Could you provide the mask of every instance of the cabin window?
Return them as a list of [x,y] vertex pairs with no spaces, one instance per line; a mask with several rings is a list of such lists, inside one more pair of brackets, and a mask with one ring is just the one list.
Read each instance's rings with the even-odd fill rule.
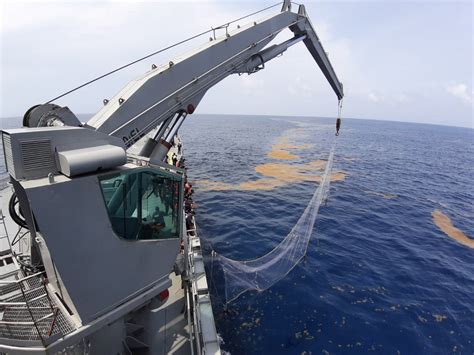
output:
[[128,240],[149,240],[179,238],[181,215],[180,191],[181,187],[181,176],[150,168],[129,170],[116,174],[99,177],[103,195],[113,230],[119,236]]

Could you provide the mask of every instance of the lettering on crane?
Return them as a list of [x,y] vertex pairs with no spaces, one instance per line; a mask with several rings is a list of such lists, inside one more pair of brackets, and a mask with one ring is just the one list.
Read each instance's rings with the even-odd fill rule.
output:
[[139,129],[137,128],[135,128],[131,130],[128,136],[123,136],[122,138],[127,147],[131,146],[132,145],[144,136],[144,133],[140,133]]

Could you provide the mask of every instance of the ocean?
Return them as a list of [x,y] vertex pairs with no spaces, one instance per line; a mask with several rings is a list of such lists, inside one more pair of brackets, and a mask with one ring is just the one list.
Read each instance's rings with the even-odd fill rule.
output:
[[335,119],[292,117],[210,115],[189,117],[181,131],[190,179],[194,184],[198,226],[207,252],[207,273],[211,288],[218,331],[224,342],[221,348],[233,354],[320,354],[334,353],[355,354],[375,353],[386,354],[474,354],[474,129],[370,120],[344,119],[337,143],[329,200],[320,209],[305,258],[277,284],[263,292],[248,292],[229,304],[225,305],[222,270],[211,255],[211,250],[235,260],[253,259],[268,253],[287,235],[304,210],[317,186],[317,162],[327,158],[334,136]]
[[[280,281],[263,292],[250,291],[226,305],[223,273],[211,251],[236,260],[255,259],[270,252],[289,232],[303,212],[316,188],[334,139],[335,120],[326,118],[216,115],[189,115],[181,130],[188,175],[195,191],[196,218],[206,257],[206,265],[217,329],[223,340],[222,349],[233,354],[421,354],[474,354],[474,140],[474,129],[372,120],[344,119],[336,147],[329,197],[321,207],[304,259]],[[2,121],[4,128],[19,126],[20,118]]]

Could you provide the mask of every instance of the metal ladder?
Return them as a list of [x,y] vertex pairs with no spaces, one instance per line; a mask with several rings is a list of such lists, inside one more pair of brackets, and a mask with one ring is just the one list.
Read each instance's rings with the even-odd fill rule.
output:
[[46,339],[50,337],[55,331],[56,322],[60,312],[59,308],[55,306],[49,295],[46,285],[47,282],[43,272],[39,272],[25,277],[19,265],[13,252],[11,243],[5,221],[5,216],[0,208],[0,225],[0,242],[6,240],[8,243],[8,248],[0,252],[0,268],[6,265],[14,264],[15,267],[10,271],[0,274],[0,337],[14,338],[28,340],[40,340],[44,345]]

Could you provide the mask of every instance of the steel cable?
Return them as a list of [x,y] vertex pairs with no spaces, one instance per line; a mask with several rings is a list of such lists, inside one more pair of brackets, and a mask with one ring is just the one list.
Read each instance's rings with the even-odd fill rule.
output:
[[206,34],[214,31],[218,29],[224,28],[229,25],[236,22],[247,18],[268,10],[274,7],[281,5],[284,2],[280,2],[249,14],[226,23],[215,28],[212,28],[173,44],[135,60],[95,78],[68,91],[46,102],[48,104],[80,89],[115,73],[135,64],[158,54],[180,45],[197,38]]

